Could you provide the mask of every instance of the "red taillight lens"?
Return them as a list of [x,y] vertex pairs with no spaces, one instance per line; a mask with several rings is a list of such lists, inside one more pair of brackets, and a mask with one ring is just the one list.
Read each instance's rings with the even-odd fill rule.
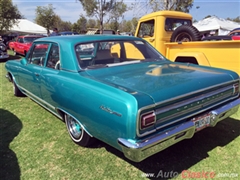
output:
[[140,119],[140,123],[141,125],[140,129],[143,129],[152,125],[156,122],[156,116],[154,111],[152,111],[141,115]]
[[237,95],[239,92],[239,84],[237,83],[233,85],[233,95]]

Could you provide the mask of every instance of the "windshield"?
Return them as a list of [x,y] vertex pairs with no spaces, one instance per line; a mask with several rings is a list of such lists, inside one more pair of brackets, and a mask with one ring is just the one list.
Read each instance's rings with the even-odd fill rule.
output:
[[24,43],[31,43],[35,40],[41,37],[24,37]]
[[78,59],[79,64],[82,69],[92,69],[102,67],[107,67],[121,65],[131,63],[137,63],[145,61],[157,61],[165,59],[161,54],[145,41],[139,40],[124,41],[124,40],[119,41],[119,40],[114,41],[103,41],[79,44],[75,47],[75,49]]

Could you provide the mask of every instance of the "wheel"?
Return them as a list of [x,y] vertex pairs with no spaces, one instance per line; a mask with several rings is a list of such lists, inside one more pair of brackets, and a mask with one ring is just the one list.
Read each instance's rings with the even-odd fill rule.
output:
[[75,119],[72,116],[65,114],[65,121],[68,131],[69,134],[72,140],[77,144],[84,147],[88,146],[93,143],[94,138],[92,137],[87,133],[85,131],[82,127],[82,125]]
[[198,29],[193,26],[185,25],[181,25],[183,26],[179,26],[173,33],[170,40],[172,42],[182,42],[197,41],[201,40],[200,34],[198,30]]
[[21,97],[25,96],[19,89],[14,81],[13,82],[13,91],[15,96],[20,97]]

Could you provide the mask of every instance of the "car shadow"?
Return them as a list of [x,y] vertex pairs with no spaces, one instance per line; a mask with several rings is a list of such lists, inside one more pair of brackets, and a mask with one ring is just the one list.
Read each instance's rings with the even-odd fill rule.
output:
[[[202,160],[210,156],[207,153],[217,147],[224,147],[240,135],[240,120],[236,120],[232,118],[228,118],[218,123],[214,128],[207,128],[195,134],[193,138],[182,141],[138,163],[128,160],[123,154],[123,153],[112,147],[102,142],[97,142],[99,143],[94,146],[99,147],[104,147],[108,151],[112,153],[131,164],[143,172],[143,174],[154,174],[156,179],[170,179],[175,177],[181,174],[181,172],[188,169]],[[167,174],[168,178],[164,178],[164,173]]]
[[9,147],[12,140],[18,135],[22,128],[22,124],[21,122],[15,115],[8,111],[3,109],[0,109],[0,158],[0,179],[13,180],[20,180],[20,169],[17,158],[16,154]]
[[14,55],[9,55],[9,58],[4,59],[0,59],[0,63],[3,63],[8,61],[9,60],[18,60],[24,57],[21,56],[19,55],[12,56]]

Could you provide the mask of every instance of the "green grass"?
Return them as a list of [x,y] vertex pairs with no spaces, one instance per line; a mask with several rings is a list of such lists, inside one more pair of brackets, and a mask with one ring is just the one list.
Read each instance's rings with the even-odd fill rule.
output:
[[[198,133],[191,139],[183,141],[139,163],[132,162],[124,158],[123,154],[117,150],[102,142],[98,142],[93,146],[89,148],[83,148],[78,146],[71,141],[69,137],[64,123],[27,97],[19,98],[13,96],[12,84],[5,78],[5,74],[4,61],[0,65],[0,148],[0,180],[14,180],[18,179],[27,180],[46,180],[51,179],[56,180],[99,179],[146,179],[149,173],[154,173],[155,177],[159,175],[158,179],[165,179],[160,177],[165,173],[180,174],[175,179],[183,179],[180,173],[185,170],[196,172],[208,171],[216,174],[223,173],[238,173],[238,180],[240,177],[240,111],[235,115],[221,122],[215,128],[208,128]],[[183,178],[187,180],[193,178]]]

